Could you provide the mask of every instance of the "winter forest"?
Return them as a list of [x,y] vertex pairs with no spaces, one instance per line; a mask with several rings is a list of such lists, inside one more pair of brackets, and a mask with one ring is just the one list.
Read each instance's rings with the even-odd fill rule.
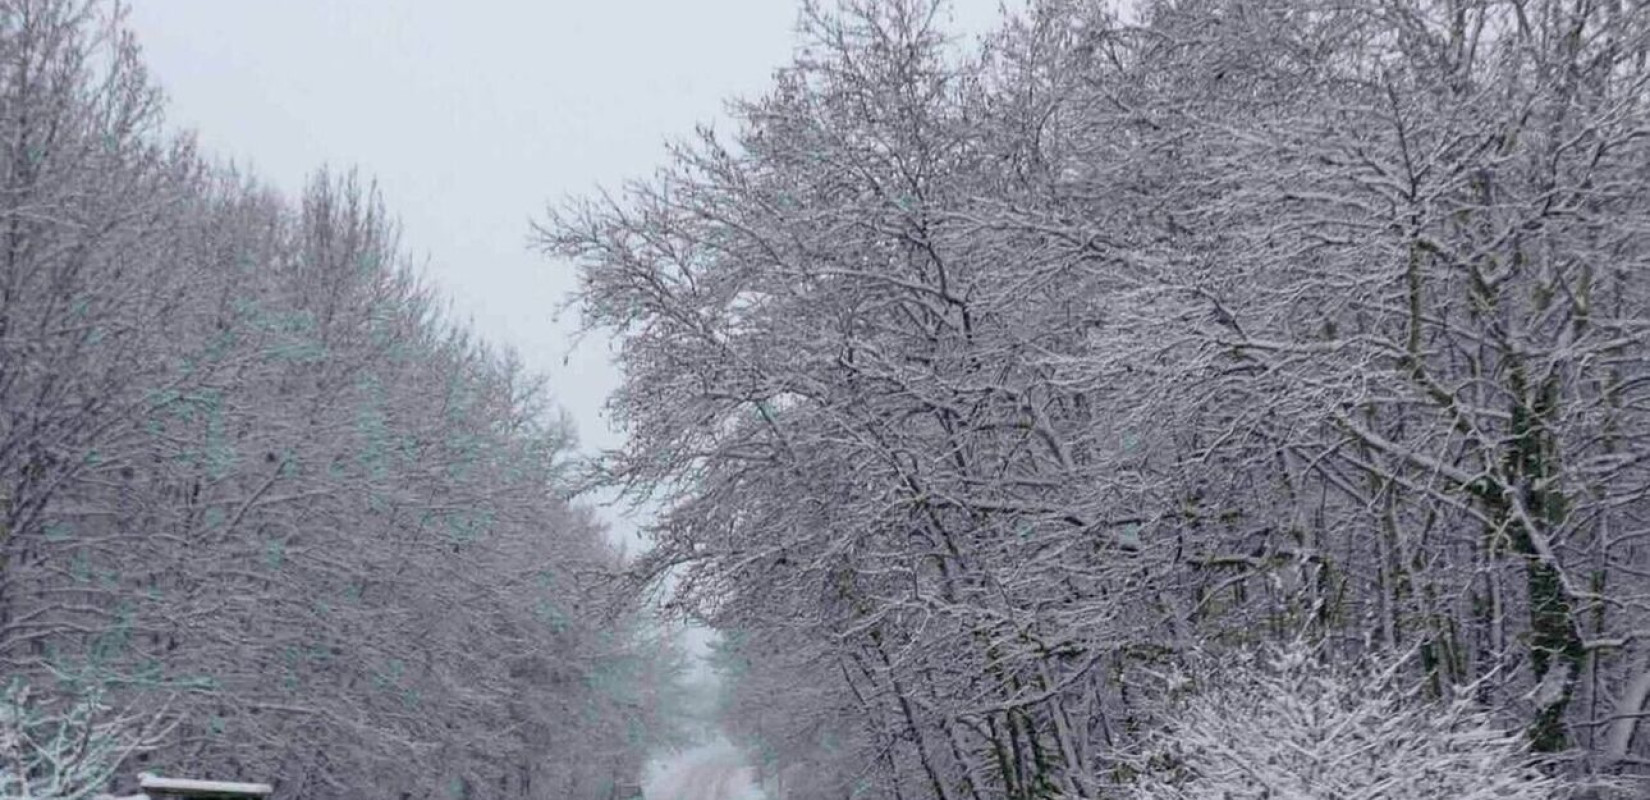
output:
[[[1360,800],[1643,797],[1650,792],[1650,81],[1650,4],[1624,0],[1022,0],[978,39],[947,29],[944,0],[805,0],[791,61],[755,96],[728,99],[733,122],[663,148],[652,175],[581,198],[548,197],[526,234],[547,268],[578,271],[571,307],[592,334],[612,335],[623,382],[608,404],[627,439],[606,453],[580,450],[543,380],[451,318],[400,242],[393,209],[361,172],[322,171],[290,198],[174,133],[120,5],[104,0],[0,0],[0,799],[80,798],[128,790],[137,771],[269,782],[286,798],[619,798],[650,760],[714,731],[736,746],[772,800]],[[608,540],[592,504],[609,497],[654,509],[638,554]],[[700,696],[672,625],[685,620],[714,629],[714,696]]]

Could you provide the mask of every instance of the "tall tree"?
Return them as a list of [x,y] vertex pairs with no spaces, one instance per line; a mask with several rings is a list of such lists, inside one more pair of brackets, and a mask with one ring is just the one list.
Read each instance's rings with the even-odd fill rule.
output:
[[[605,464],[613,483],[660,495],[666,506],[646,568],[673,578],[681,607],[737,634],[750,689],[763,699],[785,684],[817,687],[769,715],[755,699],[735,726],[801,763],[841,765],[817,784],[893,797],[1104,796],[1172,705],[1157,676],[1201,652],[1313,636],[1332,663],[1416,649],[1402,677],[1435,701],[1466,685],[1539,755],[1574,776],[1641,771],[1645,602],[1637,527],[1643,501],[1643,292],[1633,276],[1645,260],[1646,10],[1621,4],[1415,1],[1199,0],[1145,4],[1126,22],[1101,2],[1033,1],[970,54],[947,46],[935,2],[808,6],[803,51],[763,97],[734,105],[739,131],[682,144],[665,170],[615,200],[569,206],[540,227],[545,250],[579,262],[586,322],[620,332],[625,382],[613,402],[633,439]],[[809,734],[838,726],[852,707],[852,760],[809,753]]]

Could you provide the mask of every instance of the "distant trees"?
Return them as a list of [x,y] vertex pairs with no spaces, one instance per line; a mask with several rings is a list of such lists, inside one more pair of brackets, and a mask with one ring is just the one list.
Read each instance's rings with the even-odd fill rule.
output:
[[[543,222],[544,249],[580,262],[586,322],[620,332],[626,381],[613,402],[633,437],[606,465],[614,480],[666,502],[646,568],[674,576],[678,603],[737,637],[742,686],[760,699],[736,706],[735,728],[817,782],[808,796],[1101,797],[1132,780],[1131,764],[1167,714],[1160,676],[1193,655],[1311,637],[1328,666],[1414,650],[1392,683],[1417,704],[1442,702],[1462,685],[1549,768],[1570,775],[1640,775],[1650,755],[1638,730],[1646,709],[1645,459],[1646,265],[1650,13],[1622,3],[1251,0],[1149,2],[1128,22],[1099,1],[1036,0],[967,54],[945,44],[936,1],[808,5],[804,49],[764,97],[736,104],[737,135],[683,143],[662,173],[615,200],[570,206]],[[837,745],[828,755],[809,743],[829,731]]]
[[385,208],[358,179],[321,174],[292,202],[197,156],[188,140],[161,132],[162,108],[116,5],[81,0],[0,0],[0,468],[0,675],[25,682],[43,703],[93,695],[125,714],[170,721],[169,735],[132,758],[157,771],[273,781],[282,797],[556,797],[596,794],[603,783],[632,776],[648,749],[673,735],[659,698],[678,670],[670,649],[650,638],[639,602],[608,587],[621,564],[591,517],[566,503],[570,434],[547,414],[544,389],[512,355],[496,352],[442,319],[435,299],[406,266]]

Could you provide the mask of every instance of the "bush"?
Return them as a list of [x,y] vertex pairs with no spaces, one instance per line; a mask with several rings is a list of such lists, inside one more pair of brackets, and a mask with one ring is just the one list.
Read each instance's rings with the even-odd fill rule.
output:
[[1203,674],[1181,682],[1184,695],[1151,745],[1131,795],[1142,800],[1208,798],[1288,800],[1479,800],[1544,800],[1562,795],[1567,787],[1532,761],[1523,733],[1500,728],[1490,711],[1466,697],[1435,701],[1424,699],[1404,682],[1403,660],[1382,663],[1366,660],[1348,668],[1325,668],[1305,646],[1244,653],[1198,670]]

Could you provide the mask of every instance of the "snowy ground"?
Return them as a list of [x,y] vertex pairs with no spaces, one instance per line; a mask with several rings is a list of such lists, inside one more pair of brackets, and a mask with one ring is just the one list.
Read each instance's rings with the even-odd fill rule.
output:
[[646,800],[762,800],[766,796],[754,785],[752,770],[744,764],[742,755],[728,743],[721,742],[684,751],[672,757],[653,763],[644,790]]

